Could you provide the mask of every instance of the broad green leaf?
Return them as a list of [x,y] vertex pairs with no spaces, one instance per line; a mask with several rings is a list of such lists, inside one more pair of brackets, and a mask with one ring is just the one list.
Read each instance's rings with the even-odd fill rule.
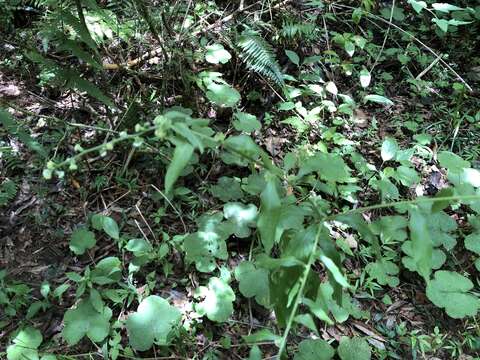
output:
[[15,337],[12,341],[12,344],[7,347],[7,360],[38,360],[39,358],[38,352],[37,348],[41,345],[43,338],[40,331],[32,327],[28,326],[28,327],[22,329]]
[[256,161],[260,156],[261,150],[257,144],[253,140],[250,136],[244,135],[240,135],[236,136],[231,136],[226,139],[224,143],[224,147],[226,151],[221,154],[222,161],[228,165],[235,164],[239,166],[248,166],[252,161]]
[[248,298],[255,297],[255,300],[261,305],[268,307],[269,303],[269,279],[268,277],[269,273],[267,270],[260,268],[256,268],[252,262],[244,261],[235,268],[235,278],[239,283],[239,290],[242,295]]
[[263,357],[260,348],[256,345],[254,345],[251,349],[249,353],[249,356],[247,360],[262,360]]
[[371,360],[371,351],[370,347],[365,339],[359,337],[351,338],[346,337],[342,337],[339,345],[337,350],[339,355],[340,359],[345,360]]
[[365,269],[367,273],[381,285],[387,285],[391,287],[395,287],[399,285],[399,279],[396,275],[399,273],[399,269],[397,265],[391,261],[384,258],[376,261],[368,264]]
[[331,81],[327,83],[325,87],[326,91],[334,95],[336,95],[338,94],[338,90],[337,87],[334,82]]
[[251,232],[250,228],[255,226],[255,222],[257,217],[258,211],[256,206],[252,204],[246,205],[236,202],[232,202],[224,205],[224,216],[233,226],[233,232],[237,237],[242,238],[246,238],[250,236]]
[[85,228],[78,228],[71,234],[69,249],[77,255],[81,255],[85,253],[86,250],[94,247],[96,243],[95,235],[93,232],[89,231]]
[[308,339],[303,341],[298,345],[298,350],[294,357],[294,360],[329,360],[333,358],[335,351],[331,345],[324,340],[318,339]]
[[416,170],[412,168],[407,166],[401,165],[396,170],[396,179],[403,185],[409,187],[415,184],[420,182],[421,179]]
[[371,102],[380,104],[390,106],[394,105],[393,101],[383,96],[372,94],[368,95],[367,94],[364,98],[364,102]]
[[150,349],[154,343],[158,345],[168,345],[173,337],[174,331],[181,319],[181,312],[176,308],[168,303],[168,301],[159,296],[151,295],[142,300],[135,313],[131,314],[127,319],[125,323],[129,338],[129,343],[135,350],[144,351]]
[[235,178],[229,177],[220,177],[217,182],[217,184],[210,187],[210,193],[215,197],[219,199],[224,202],[241,199],[243,197],[243,193],[240,185],[240,181]]
[[96,214],[94,216],[93,214],[91,221],[92,223],[92,227],[97,230],[102,230],[108,235],[114,239],[118,241],[120,237],[119,233],[119,229],[118,225],[114,219],[110,217],[100,214]]
[[425,1],[409,0],[408,1],[408,2],[414,9],[418,14],[424,9],[427,8],[427,5]]
[[360,83],[363,88],[367,88],[370,84],[371,80],[371,75],[369,71],[365,69],[362,69],[360,72]]
[[435,18],[431,20],[444,32],[446,32],[448,31],[449,23],[448,21],[444,19]]
[[295,316],[294,321],[294,322],[299,324],[314,332],[317,336],[319,335],[318,330],[315,324],[315,322],[312,315],[308,313],[306,314],[299,314]]
[[427,283],[426,293],[428,298],[437,306],[445,309],[446,312],[450,317],[458,319],[468,316],[476,316],[480,304],[480,300],[475,296],[468,292],[473,289],[474,285],[469,279],[455,272],[447,271],[436,271],[434,277],[435,278]]
[[464,168],[468,168],[470,167],[470,163],[469,162],[464,160],[459,156],[451,152],[445,151],[443,151],[438,154],[438,160],[441,166],[451,171],[458,172],[462,171]]
[[479,255],[480,255],[480,233],[473,233],[464,238],[466,239],[464,241],[465,247],[466,249]]
[[185,238],[183,246],[186,253],[186,261],[195,263],[197,270],[203,272],[210,272],[214,270],[216,266],[215,259],[227,260],[228,256],[225,240],[231,235],[230,227],[222,223],[223,213],[215,213],[213,214],[205,214],[200,217],[197,222],[199,228],[197,232],[189,235]]
[[447,3],[433,3],[432,6],[434,10],[446,13],[453,11],[463,10],[463,8]]
[[348,55],[351,57],[354,55],[355,51],[355,44],[353,42],[349,41],[345,41],[344,46],[344,48]]
[[292,63],[293,63],[298,66],[300,65],[300,59],[298,55],[293,51],[289,50],[285,50],[285,53]]
[[234,126],[236,130],[241,131],[248,133],[250,133],[254,131],[257,131],[261,129],[261,123],[257,120],[256,116],[243,112],[236,112],[234,115],[236,119],[233,123],[233,127]]
[[268,174],[265,187],[260,195],[261,203],[260,213],[258,217],[257,226],[259,230],[262,244],[266,253],[269,254],[274,244],[276,237],[276,230],[280,220],[280,216],[282,208],[280,196],[277,187],[277,182],[274,176],[270,174]]
[[102,312],[98,312],[94,307],[89,300],[81,300],[74,309],[67,310],[64,316],[64,328],[61,334],[70,346],[77,344],[86,335],[92,342],[101,342],[106,338],[110,330],[110,325],[109,321],[112,316],[112,311],[107,307],[103,308]]
[[231,55],[228,51],[224,49],[223,45],[217,43],[206,47],[207,52],[206,50],[205,59],[206,61],[213,64],[225,64],[230,60],[232,56]]
[[[432,260],[433,244],[429,233],[425,216],[417,209],[413,209],[410,213],[409,225],[411,240],[411,251],[414,252],[408,254],[411,258],[417,272],[427,281],[430,277],[432,266]],[[405,251],[406,242],[401,249]]]
[[381,156],[383,161],[388,161],[394,159],[396,155],[399,148],[397,141],[393,138],[387,138],[383,141],[381,149]]
[[267,329],[263,329],[249,335],[246,335],[242,336],[243,340],[249,345],[254,345],[252,344],[270,342],[277,344],[281,341],[281,336],[275,334],[269,330]]
[[226,84],[211,83],[211,84],[207,86],[207,90],[206,95],[209,100],[217,105],[221,107],[235,107],[238,102],[239,102],[241,98],[240,94],[237,90]]
[[329,154],[318,152],[313,156],[304,161],[299,170],[298,178],[309,174],[316,171],[323,180],[334,182],[344,182],[349,179],[349,169],[341,156],[334,154]]
[[182,172],[189,162],[193,154],[194,149],[192,145],[184,142],[181,142],[176,145],[172,159],[168,167],[165,177],[165,192],[168,193],[172,190],[173,186]]
[[121,262],[117,257],[107,257],[98,262],[94,269],[91,272],[91,278],[94,283],[101,285],[116,283],[120,280],[122,275]]
[[211,277],[207,287],[202,286],[196,290],[195,297],[204,298],[201,303],[196,304],[195,309],[200,316],[206,315],[211,321],[218,322],[226,322],[233,312],[233,302],[235,299],[235,294],[229,285],[224,281],[216,277]]

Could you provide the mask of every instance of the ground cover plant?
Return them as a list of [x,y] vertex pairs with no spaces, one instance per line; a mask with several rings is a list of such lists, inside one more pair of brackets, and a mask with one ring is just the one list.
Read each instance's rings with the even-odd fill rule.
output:
[[283,0],[239,1],[53,0],[0,0],[0,358],[11,360],[98,359],[307,359],[477,359],[480,355],[480,328],[477,320],[480,306],[480,108],[478,99],[480,82],[480,3],[473,1],[357,1]]

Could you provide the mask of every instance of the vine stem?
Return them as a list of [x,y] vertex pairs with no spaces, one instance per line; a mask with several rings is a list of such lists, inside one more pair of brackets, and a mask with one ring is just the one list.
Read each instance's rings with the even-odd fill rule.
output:
[[280,360],[285,352],[289,333],[293,324],[296,313],[300,304],[304,289],[312,266],[315,261],[317,254],[317,249],[321,233],[321,227],[324,222],[333,220],[338,217],[352,214],[361,213],[368,211],[385,208],[404,205],[411,205],[421,203],[444,201],[475,200],[480,200],[480,195],[460,195],[458,196],[435,197],[431,198],[418,198],[414,200],[406,200],[381,204],[378,204],[345,211],[341,213],[328,216],[321,219],[319,223],[312,251],[305,266],[305,270],[301,281],[299,290],[297,295],[283,335],[281,341],[277,357]]

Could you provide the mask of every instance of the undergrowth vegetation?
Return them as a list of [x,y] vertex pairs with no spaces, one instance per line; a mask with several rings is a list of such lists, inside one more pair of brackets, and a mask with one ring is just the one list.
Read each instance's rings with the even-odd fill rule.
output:
[[0,0],[0,299],[0,357],[9,360],[100,359],[293,359],[297,360],[436,359],[473,359],[480,354],[480,284],[480,109],[478,100],[480,80],[480,3],[473,1],[272,1],[20,0]]

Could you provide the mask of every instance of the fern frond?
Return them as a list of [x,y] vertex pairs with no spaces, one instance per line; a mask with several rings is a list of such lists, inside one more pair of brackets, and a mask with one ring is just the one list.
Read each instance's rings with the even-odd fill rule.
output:
[[290,21],[285,21],[279,34],[284,38],[289,40],[296,39],[301,38],[299,39],[311,40],[316,37],[316,27],[314,23],[309,23],[307,22],[301,23]]
[[282,73],[275,56],[272,46],[256,32],[251,30],[245,30],[238,39],[237,44],[241,50],[241,56],[245,62],[248,68],[264,76],[272,81],[279,86],[284,86],[284,76]]
[[0,184],[0,206],[4,206],[5,205],[11,200],[14,198],[17,192],[17,185],[11,180],[5,180],[4,182]]

